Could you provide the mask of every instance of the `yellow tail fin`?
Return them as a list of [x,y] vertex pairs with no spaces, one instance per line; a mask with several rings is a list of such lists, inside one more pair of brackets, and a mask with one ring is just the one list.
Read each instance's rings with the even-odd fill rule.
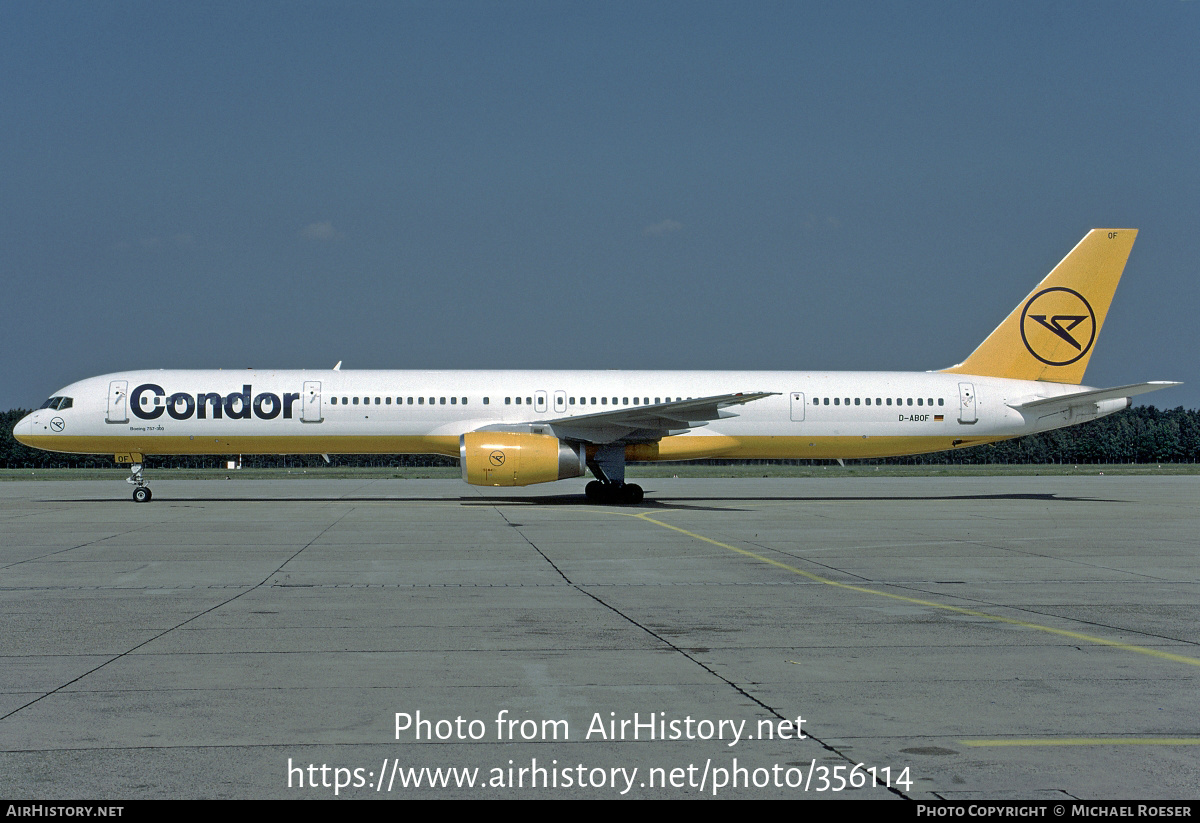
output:
[[1080,384],[1137,233],[1135,229],[1093,229],[1077,245],[1033,290],[964,362],[943,372],[1076,384]]

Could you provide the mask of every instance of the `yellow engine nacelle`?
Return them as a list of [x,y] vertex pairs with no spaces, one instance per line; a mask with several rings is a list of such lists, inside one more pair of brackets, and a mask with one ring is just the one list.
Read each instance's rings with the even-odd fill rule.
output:
[[568,444],[550,435],[515,432],[471,432],[460,436],[460,458],[463,480],[471,485],[490,486],[522,486],[582,476],[586,471],[586,453],[582,444]]

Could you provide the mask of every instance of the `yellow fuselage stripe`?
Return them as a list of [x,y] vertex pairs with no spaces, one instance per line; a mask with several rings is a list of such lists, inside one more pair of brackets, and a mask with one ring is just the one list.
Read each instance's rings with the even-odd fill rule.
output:
[[[459,457],[459,437],[455,435],[410,436],[406,435],[244,435],[218,436],[144,435],[125,433],[118,435],[77,436],[61,435],[21,435],[23,444],[48,451],[89,454],[139,453],[147,455],[269,454],[432,454]],[[627,446],[627,459],[642,461],[703,459],[708,458],[745,459],[820,459],[886,457],[934,452],[1000,441],[1005,437],[951,438],[947,436],[883,436],[866,438],[859,436],[744,436],[740,437],[679,435],[665,438],[656,444]]]

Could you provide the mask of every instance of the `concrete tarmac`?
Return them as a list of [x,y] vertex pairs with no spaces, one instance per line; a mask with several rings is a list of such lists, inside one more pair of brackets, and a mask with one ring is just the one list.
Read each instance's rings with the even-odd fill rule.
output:
[[0,796],[36,799],[428,797],[628,797],[1011,799],[1197,799],[1200,795],[1200,477],[1098,477],[643,480],[647,502],[635,507],[585,505],[580,481],[502,491],[437,480],[176,481],[151,473],[154,502],[134,505],[125,486],[106,481],[0,483]]

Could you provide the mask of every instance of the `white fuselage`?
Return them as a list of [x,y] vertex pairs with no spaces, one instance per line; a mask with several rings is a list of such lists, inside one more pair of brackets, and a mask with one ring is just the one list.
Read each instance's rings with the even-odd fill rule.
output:
[[771,392],[775,395],[730,408],[724,417],[665,436],[656,444],[630,445],[629,459],[756,458],[848,458],[913,454],[975,445],[1065,426],[1125,408],[1127,401],[1102,401],[1089,407],[1039,416],[1008,405],[1087,391],[1083,386],[944,373],[868,372],[556,371],[382,371],[161,370],[116,373],[83,380],[61,389],[54,398],[70,398],[34,412],[19,422],[14,433],[23,443],[50,451],[153,455],[171,454],[434,453],[458,456],[460,435],[481,429],[535,425],[625,408],[734,393]]

